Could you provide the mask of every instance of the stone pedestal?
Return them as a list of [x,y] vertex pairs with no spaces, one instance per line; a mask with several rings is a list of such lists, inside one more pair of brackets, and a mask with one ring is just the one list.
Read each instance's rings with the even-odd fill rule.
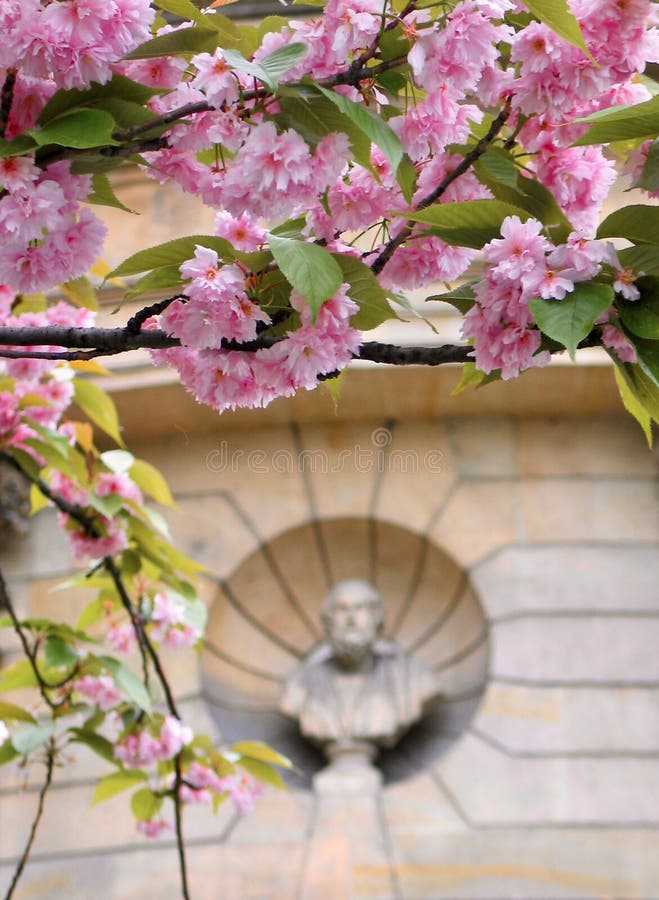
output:
[[382,784],[382,774],[372,763],[376,750],[371,744],[354,742],[349,744],[333,744],[326,748],[330,761],[329,765],[314,776],[313,785],[315,792],[320,796],[371,795],[377,794]]

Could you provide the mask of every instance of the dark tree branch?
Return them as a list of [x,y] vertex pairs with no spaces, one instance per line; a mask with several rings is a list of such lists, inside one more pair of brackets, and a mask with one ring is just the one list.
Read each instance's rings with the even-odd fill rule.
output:
[[130,333],[138,333],[146,320],[155,315],[159,315],[172,303],[183,296],[179,294],[172,297],[170,297],[143,308],[133,315],[128,321],[126,325],[126,331]]
[[14,97],[14,90],[17,72],[15,68],[10,68],[6,70],[5,79],[0,96],[0,138],[4,139],[9,116],[10,116]]
[[372,341],[362,343],[356,358],[364,360],[392,365],[416,365],[435,366],[450,363],[462,363],[470,361],[473,348],[467,345],[446,345],[425,347],[421,346],[401,346]]
[[11,883],[5,896],[5,900],[11,900],[15,890],[26,864],[33,845],[37,830],[42,817],[46,795],[51,785],[56,752],[54,740],[52,737],[46,746],[46,776],[39,793],[37,808],[25,848],[18,863]]

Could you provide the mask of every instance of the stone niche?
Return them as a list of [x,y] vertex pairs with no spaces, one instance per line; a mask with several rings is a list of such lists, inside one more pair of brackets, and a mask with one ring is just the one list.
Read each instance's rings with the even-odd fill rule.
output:
[[224,740],[262,739],[291,756],[299,771],[290,778],[296,786],[307,787],[313,774],[324,764],[321,756],[297,731],[296,726],[277,712],[278,698],[284,678],[321,639],[320,606],[330,587],[342,579],[363,579],[375,585],[387,607],[383,634],[426,662],[436,672],[444,700],[392,748],[381,753],[376,763],[389,783],[417,773],[438,758],[470,724],[486,684],[489,653],[488,629],[481,605],[467,575],[446,552],[410,530],[371,518],[317,519],[287,531],[260,547],[225,580],[218,583],[217,595],[210,608],[207,641],[202,660],[203,691]]

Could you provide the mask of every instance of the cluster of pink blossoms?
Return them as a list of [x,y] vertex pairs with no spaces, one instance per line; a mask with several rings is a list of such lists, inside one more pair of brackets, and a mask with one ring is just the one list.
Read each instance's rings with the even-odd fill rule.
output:
[[86,175],[72,175],[68,161],[55,162],[43,170],[36,166],[29,157],[10,157],[0,161],[0,186],[8,192],[0,197],[0,228],[4,237],[0,248],[0,282],[21,293],[36,293],[85,274],[94,262],[108,230],[90,210],[78,205],[91,193],[91,178]]
[[200,632],[185,621],[185,609],[183,603],[164,593],[158,593],[154,596],[150,618],[150,634],[152,638],[160,643],[173,648],[182,648],[190,646],[200,639]]
[[227,408],[264,406],[278,396],[290,396],[300,389],[312,390],[317,386],[318,378],[342,369],[357,351],[361,340],[360,332],[350,326],[349,320],[358,310],[357,304],[347,296],[348,284],[342,285],[340,291],[322,305],[314,322],[309,308],[302,297],[292,292],[289,305],[299,314],[301,325],[272,346],[253,351],[220,349],[222,338],[248,340],[257,336],[256,322],[269,322],[269,317],[247,297],[244,273],[235,265],[221,266],[214,251],[197,246],[194,259],[181,264],[181,274],[192,279],[186,290],[189,299],[174,302],[159,319],[163,329],[181,340],[183,347],[151,352],[155,360],[164,360],[178,369],[183,384],[198,400],[221,411]]
[[257,799],[263,792],[264,786],[247,775],[232,774],[220,776],[212,769],[195,761],[191,763],[185,774],[181,794],[182,802],[190,804],[209,804],[212,800],[212,794],[229,796],[237,812],[244,814],[251,812]]
[[[67,538],[73,555],[77,560],[96,559],[117,554],[127,547],[127,540],[124,520],[118,515],[106,516],[94,511],[93,524],[97,534],[93,535],[87,533],[75,519],[67,513],[59,511],[57,515],[59,524]],[[105,497],[111,494],[122,497],[125,502],[133,503],[138,508],[142,503],[142,494],[127,474],[102,473],[98,475],[92,489],[98,497]],[[48,476],[50,487],[67,503],[85,508],[89,505],[89,493],[60,471],[52,470]]]
[[[0,375],[13,380],[12,390],[0,390],[0,448],[17,447],[36,457],[37,453],[25,441],[40,438],[35,426],[56,430],[69,439],[74,438],[70,426],[60,423],[62,415],[70,403],[73,395],[73,370],[65,363],[40,359],[21,358],[17,359],[0,359]],[[54,325],[69,327],[87,327],[94,323],[94,314],[62,302],[55,304],[42,312],[13,314],[12,310],[18,299],[12,289],[0,285],[0,326],[13,327],[36,327]],[[48,346],[39,349],[55,351],[61,348]],[[10,347],[11,351],[21,351],[19,347]]]
[[38,0],[4,0],[0,7],[0,29],[4,37],[0,51],[0,69],[19,68],[20,72],[33,78],[52,80],[58,88],[84,88],[93,82],[104,83],[112,76],[112,64],[149,38],[155,11],[148,0],[63,0],[43,3]]
[[[486,274],[475,287],[476,303],[465,316],[463,324],[463,337],[473,340],[477,368],[486,373],[499,369],[504,380],[515,377],[522,371],[531,367],[546,365],[550,359],[548,351],[539,352],[542,336],[535,324],[529,308],[529,299],[536,297],[559,302],[574,290],[575,284],[590,280],[600,272],[603,264],[608,264],[617,274],[613,287],[628,300],[638,300],[639,292],[631,282],[630,273],[623,270],[612,245],[601,241],[588,240],[580,233],[573,233],[566,244],[555,246],[542,234],[542,224],[533,218],[523,223],[517,216],[510,216],[502,224],[502,238],[490,241],[482,250],[487,267]],[[603,331],[603,341],[625,361],[635,361],[634,351],[624,334],[611,323]]]
[[76,681],[74,686],[76,691],[85,697],[90,700],[102,710],[107,711],[122,702],[124,698],[111,677],[106,675],[96,676],[86,675]]
[[153,736],[146,728],[136,731],[131,731],[114,745],[114,756],[130,768],[139,768],[148,767],[161,760],[171,760],[180,752],[183,747],[191,742],[194,736],[192,729],[182,724],[180,720],[172,716],[166,716],[157,736]]

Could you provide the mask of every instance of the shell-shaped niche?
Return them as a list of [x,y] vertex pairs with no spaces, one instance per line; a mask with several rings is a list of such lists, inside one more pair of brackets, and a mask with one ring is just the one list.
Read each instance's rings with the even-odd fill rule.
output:
[[418,772],[452,745],[472,719],[484,690],[488,666],[488,630],[481,604],[465,572],[445,552],[424,537],[395,525],[367,518],[315,520],[281,534],[249,556],[219,588],[210,611],[202,668],[204,694],[224,740],[255,739],[266,741],[293,759],[301,774],[295,775],[295,784],[308,784],[312,775],[325,764],[321,754],[300,736],[295,725],[278,712],[278,698],[285,678],[323,637],[319,611],[326,594],[335,583],[348,578],[370,581],[381,594],[386,608],[384,635],[423,659],[436,673],[444,699],[393,748],[382,752],[376,762],[389,782]]

